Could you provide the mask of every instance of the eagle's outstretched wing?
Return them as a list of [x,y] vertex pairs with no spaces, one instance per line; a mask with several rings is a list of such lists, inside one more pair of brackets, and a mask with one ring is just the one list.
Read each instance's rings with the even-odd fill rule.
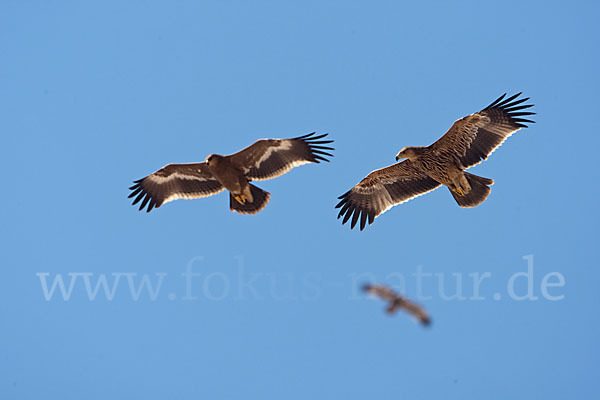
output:
[[401,308],[403,309],[417,319],[424,325],[426,326],[431,324],[431,319],[423,307],[406,299],[406,298],[399,296],[402,300],[397,301],[397,308]]
[[504,94],[484,109],[461,119],[457,120],[447,132],[429,148],[440,153],[451,155],[462,164],[460,169],[466,169],[484,160],[510,136],[521,128],[526,128],[526,123],[534,123],[534,121],[522,118],[524,116],[534,115],[534,112],[522,111],[533,106],[533,104],[522,104],[530,98],[517,99],[521,92],[506,99]]
[[192,163],[190,164],[170,164],[142,179],[133,182],[135,184],[128,189],[133,190],[128,197],[131,198],[137,196],[132,204],[134,205],[141,200],[140,211],[148,204],[147,212],[150,212],[153,208],[157,208],[167,202],[178,199],[191,199],[209,196],[218,193],[225,188],[213,177],[206,163]]
[[397,296],[395,292],[387,286],[376,284],[367,284],[362,287],[363,291],[370,294],[381,298],[387,301],[391,302],[395,300]]
[[295,167],[301,165],[311,162],[330,161],[324,156],[334,156],[324,150],[335,150],[325,145],[333,142],[333,140],[318,140],[327,136],[327,134],[314,136],[314,132],[310,134],[290,139],[263,139],[259,140],[250,146],[234,154],[228,156],[231,162],[243,171],[247,178],[254,180],[264,180],[274,178],[283,174]]
[[397,205],[437,188],[440,184],[412,165],[408,159],[402,162],[372,172],[348,192],[338,198],[342,200],[335,206],[341,209],[337,217],[345,216],[341,224],[345,224],[352,216],[351,229],[355,227],[360,216],[360,229],[363,230],[367,220],[371,225],[375,218],[393,206]]

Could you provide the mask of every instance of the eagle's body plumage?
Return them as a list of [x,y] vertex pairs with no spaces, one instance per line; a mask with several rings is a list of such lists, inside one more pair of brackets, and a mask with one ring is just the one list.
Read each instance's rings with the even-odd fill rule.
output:
[[530,98],[517,99],[521,92],[506,99],[504,95],[482,110],[456,121],[442,137],[431,145],[426,147],[405,147],[396,155],[396,160],[407,159],[399,163],[372,172],[352,189],[340,197],[341,201],[335,207],[341,209],[337,218],[343,217],[343,225],[352,217],[351,228],[360,220],[360,230],[364,229],[367,221],[371,224],[375,218],[393,206],[433,190],[441,185],[447,186],[460,207],[474,207],[484,201],[491,191],[490,187],[495,181],[465,172],[466,169],[484,160],[510,136],[519,129],[534,121],[520,118],[535,113],[522,110],[532,107],[532,104],[521,105]]
[[250,183],[254,180],[262,180],[274,178],[287,172],[296,166],[312,162],[329,161],[324,157],[333,155],[324,150],[333,150],[333,148],[323,145],[334,142],[330,140],[322,140],[327,134],[316,136],[312,133],[292,139],[262,139],[235,154],[226,156],[211,154],[204,163],[182,164],[170,164],[144,178],[134,182],[129,198],[135,197],[133,204],[140,202],[140,210],[147,206],[147,212],[167,202],[178,199],[192,199],[214,195],[226,189],[230,192],[230,210],[244,214],[255,214],[264,208],[270,199],[270,194]]

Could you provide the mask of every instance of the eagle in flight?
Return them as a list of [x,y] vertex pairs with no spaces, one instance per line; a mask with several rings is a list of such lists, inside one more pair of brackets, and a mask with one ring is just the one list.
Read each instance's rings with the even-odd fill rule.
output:
[[251,181],[275,178],[289,171],[294,167],[311,162],[330,161],[324,156],[334,156],[324,150],[335,150],[325,145],[333,142],[333,140],[322,140],[327,134],[315,136],[315,132],[291,139],[261,139],[250,146],[234,154],[225,156],[214,154],[209,155],[203,163],[177,164],[170,164],[142,179],[135,181],[128,198],[134,198],[133,205],[141,201],[139,211],[147,207],[147,212],[170,201],[178,199],[192,199],[210,196],[227,189],[230,193],[230,210],[243,214],[254,214],[262,210],[267,204],[270,197],[269,193],[251,184]]
[[399,309],[403,309],[414,317],[425,326],[430,325],[431,319],[424,309],[424,308],[419,305],[408,300],[404,297],[396,293],[387,286],[374,284],[376,285],[363,285],[363,291],[387,301],[388,305],[385,311],[389,314],[394,314]]
[[340,209],[338,219],[343,216],[342,225],[352,217],[351,228],[354,228],[360,217],[360,229],[363,230],[367,221],[372,224],[375,218],[394,206],[431,191],[442,185],[447,186],[460,207],[475,207],[485,200],[491,191],[490,187],[495,181],[465,172],[466,169],[483,161],[510,136],[521,128],[527,128],[526,124],[535,122],[521,117],[536,114],[526,110],[534,104],[522,104],[530,98],[517,99],[522,93],[518,93],[506,99],[504,94],[484,109],[456,121],[452,126],[439,140],[427,147],[405,147],[396,155],[396,160],[407,159],[401,162],[372,172],[348,192],[339,197],[341,201],[335,206]]

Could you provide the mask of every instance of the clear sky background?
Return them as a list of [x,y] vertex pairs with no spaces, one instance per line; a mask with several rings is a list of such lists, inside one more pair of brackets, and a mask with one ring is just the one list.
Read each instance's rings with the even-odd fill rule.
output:
[[[0,315],[0,399],[62,398],[67,399],[171,398],[176,399],[267,398],[424,399],[589,398],[597,393],[599,347],[598,182],[599,7],[596,2],[436,2],[350,1],[278,2],[114,1],[86,2],[4,1],[0,6],[0,117],[2,173]],[[503,93],[522,91],[533,99],[537,124],[516,133],[487,161],[470,171],[496,180],[488,200],[475,209],[459,209],[445,187],[390,210],[362,233],[336,221],[335,200],[372,170],[392,164],[397,151],[406,145],[428,145],[442,135],[455,120],[482,108]],[[331,134],[336,148],[332,163],[302,166],[281,177],[257,184],[273,194],[270,204],[255,217],[230,213],[226,193],[200,200],[172,202],[146,215],[130,205],[128,185],[168,163],[202,161],[210,153],[230,154],[261,138],[294,137],[314,131]],[[357,286],[370,281],[387,282],[419,300],[432,314],[433,326],[425,330],[406,315],[385,316],[383,302],[363,296]],[[532,261],[531,287],[537,300],[516,300],[509,293],[510,276],[528,270],[528,255]],[[84,282],[93,290],[103,275],[114,292],[109,300],[101,286],[92,301]],[[59,276],[70,291],[64,299],[59,286],[46,298],[42,283],[50,288]],[[526,276],[514,280],[515,296],[524,296],[528,288]],[[473,273],[484,276],[477,301],[473,292]],[[463,300],[445,298],[456,293],[456,279],[462,279]],[[549,301],[540,290],[545,275],[548,283],[565,284],[548,288]],[[427,276],[419,289],[415,275],[419,270]],[[154,295],[141,285],[146,274]],[[186,281],[185,270],[198,274]]]

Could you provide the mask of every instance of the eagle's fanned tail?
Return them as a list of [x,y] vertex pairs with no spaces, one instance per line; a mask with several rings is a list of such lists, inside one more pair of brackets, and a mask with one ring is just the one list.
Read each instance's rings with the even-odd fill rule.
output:
[[270,193],[263,190],[254,185],[249,184],[251,193],[253,198],[252,204],[247,201],[243,204],[236,200],[233,194],[230,193],[230,210],[237,212],[241,214],[255,214],[262,210],[268,203],[270,198]]
[[465,172],[464,173],[465,177],[471,186],[471,190],[465,195],[460,195],[451,190],[450,191],[452,195],[460,207],[466,208],[470,207],[474,207],[482,203],[487,198],[491,191],[490,186],[495,182],[491,179],[482,177]]

